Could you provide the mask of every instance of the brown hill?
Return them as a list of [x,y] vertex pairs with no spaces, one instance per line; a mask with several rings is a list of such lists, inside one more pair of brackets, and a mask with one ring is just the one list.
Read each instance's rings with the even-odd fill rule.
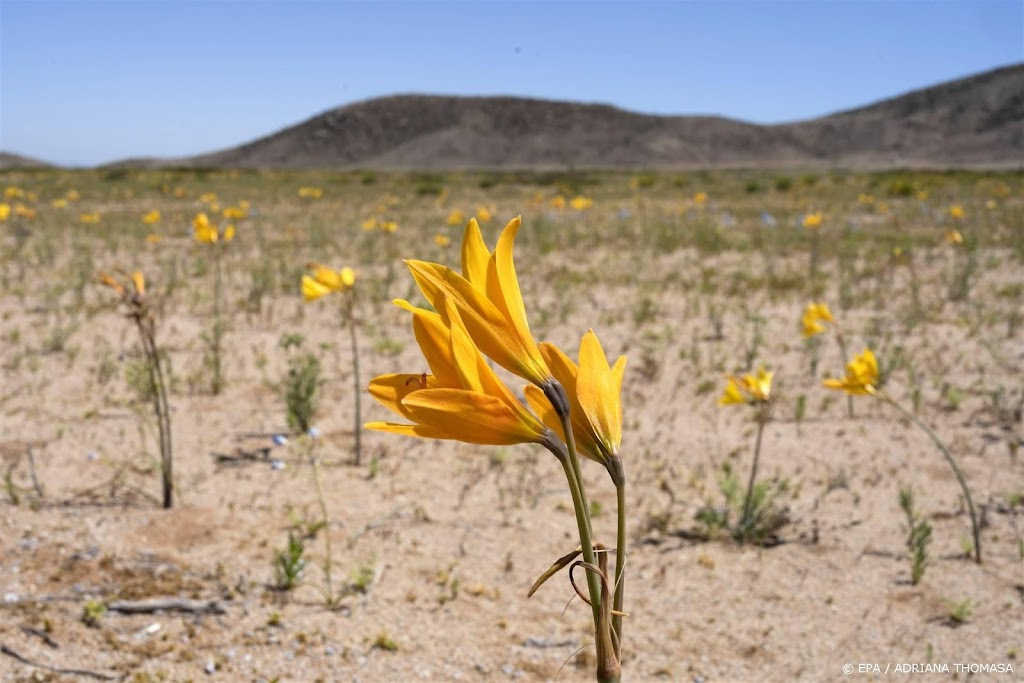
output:
[[0,151],[0,170],[44,168],[51,166],[47,162],[14,153],[4,152]]
[[767,127],[719,117],[653,116],[624,111],[611,106],[507,97],[466,97],[403,95],[375,99],[327,111],[295,126],[235,148],[175,161],[180,164],[218,167],[451,169],[462,168],[761,166],[768,165],[821,164],[857,166],[1024,166],[1024,65],[1015,65],[931,87],[864,107],[802,122]]

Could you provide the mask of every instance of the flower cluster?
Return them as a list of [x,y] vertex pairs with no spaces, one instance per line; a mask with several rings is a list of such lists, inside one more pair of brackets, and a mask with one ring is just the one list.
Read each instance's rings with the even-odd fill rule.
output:
[[812,302],[807,304],[801,319],[803,334],[805,338],[813,337],[826,331],[825,323],[834,323],[833,315],[825,302]]
[[[438,263],[410,260],[406,262],[422,293],[434,310],[420,309],[400,299],[394,303],[413,314],[413,331],[431,373],[382,375],[371,382],[370,393],[385,406],[414,424],[375,422],[366,425],[370,429],[430,438],[451,439],[480,444],[542,443],[561,453],[566,438],[555,406],[561,394],[554,386],[559,385],[567,401],[580,452],[600,463],[617,456],[621,439],[621,405],[619,397],[626,358],[622,357],[611,368],[593,330],[582,337],[579,366],[552,343],[537,344],[530,331],[513,260],[513,244],[521,223],[518,217],[507,224],[494,250],[488,250],[476,219],[470,219],[463,237],[461,274]],[[532,383],[524,389],[532,414],[486,364],[485,355],[510,372]]]
[[208,216],[205,212],[200,212],[193,220],[193,234],[196,241],[209,244],[216,244],[218,241],[229,242],[235,237],[235,227],[231,224],[227,225],[221,232],[216,224],[211,222]]

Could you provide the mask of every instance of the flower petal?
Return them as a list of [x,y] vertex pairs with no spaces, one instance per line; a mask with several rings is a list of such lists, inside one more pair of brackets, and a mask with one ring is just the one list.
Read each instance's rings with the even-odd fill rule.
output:
[[580,350],[580,368],[577,378],[577,394],[583,411],[591,425],[600,444],[606,448],[609,455],[617,454],[621,442],[622,422],[621,402],[619,396],[615,391],[619,383],[614,377],[599,340],[593,330],[589,330],[583,337]]
[[444,314],[446,307],[444,300],[448,299],[455,303],[470,337],[482,352],[507,370],[532,382],[541,384],[550,376],[545,372],[538,371],[536,362],[531,360],[528,352],[503,315],[487,297],[484,293],[474,287],[470,282],[454,271],[438,264],[419,261],[406,261],[424,296],[438,312]]
[[302,276],[302,293],[305,301],[308,302],[330,293],[331,289],[318,282],[308,275]]
[[460,387],[461,383],[452,354],[450,330],[438,313],[415,307],[405,300],[397,299],[393,303],[413,314],[413,329],[416,340],[421,349],[432,374],[437,378],[439,386]]
[[430,439],[446,439],[450,438],[443,432],[433,427],[415,424],[406,424],[382,422],[371,422],[362,425],[367,429],[384,432]]
[[482,445],[509,445],[528,442],[540,442],[544,435],[544,427],[534,420],[534,425],[522,420],[520,415],[499,398],[474,392],[455,389],[429,389],[412,393],[403,402],[405,408],[416,423],[434,428],[445,434],[441,437]]
[[430,375],[398,373],[379,376],[373,379],[368,387],[368,392],[380,403],[394,412],[408,419],[412,419],[403,406],[402,401],[415,391],[438,387],[437,379]]
[[465,228],[462,244],[462,274],[469,282],[482,291],[486,291],[486,285],[488,266],[491,255],[486,246],[476,218],[471,218]]

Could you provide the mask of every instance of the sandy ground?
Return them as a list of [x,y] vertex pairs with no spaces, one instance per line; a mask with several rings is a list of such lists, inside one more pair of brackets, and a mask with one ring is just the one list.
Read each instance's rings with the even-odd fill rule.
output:
[[[227,387],[221,397],[190,391],[186,377],[197,376],[209,294],[193,283],[165,309],[159,333],[177,377],[171,398],[179,507],[164,512],[151,500],[159,492],[152,418],[122,379],[137,338],[129,322],[105,306],[108,292],[91,291],[63,352],[32,352],[61,319],[49,309],[0,293],[5,338],[0,438],[18,500],[0,493],[0,644],[40,665],[105,672],[136,681],[338,681],[593,680],[593,658],[586,610],[561,574],[527,600],[532,580],[577,542],[569,496],[557,463],[539,447],[486,448],[363,433],[363,463],[354,466],[351,357],[330,301],[305,306],[293,296],[268,298],[261,316],[232,313],[227,341]],[[958,457],[984,515],[983,565],[964,559],[970,524],[958,485],[927,437],[885,405],[861,397],[849,419],[844,398],[820,388],[820,377],[812,377],[796,324],[806,299],[799,293],[702,293],[685,274],[711,266],[724,273],[762,266],[748,254],[706,257],[688,249],[627,259],[610,248],[589,253],[587,267],[562,265],[554,253],[519,265],[534,332],[576,354],[579,335],[594,326],[610,355],[626,354],[624,461],[628,480],[629,548],[623,680],[642,681],[1024,680],[1024,595],[1020,413],[1022,350],[1019,332],[1007,338],[1002,314],[980,322],[993,291],[1021,276],[1008,253],[993,253],[970,302],[943,303],[946,260],[937,256],[919,264],[930,314],[911,329],[902,322],[907,290],[905,269],[883,287],[866,280],[853,310],[837,311],[856,351],[869,341],[887,359],[898,351],[914,360],[922,392],[920,413]],[[764,342],[755,356],[776,368],[776,407],[763,441],[762,476],[786,480],[788,517],[775,546],[762,548],[700,538],[695,513],[705,505],[723,505],[717,482],[726,461],[746,480],[755,430],[752,410],[716,406],[726,371],[742,367],[753,311],[765,320]],[[286,431],[282,399],[271,385],[284,371],[277,339],[290,330],[307,335],[307,349],[324,342],[325,386],[315,448],[320,457],[331,518],[335,591],[352,587],[360,568],[373,578],[361,593],[352,588],[335,611],[326,609],[321,591],[324,532],[306,542],[310,564],[303,584],[290,594],[274,590],[272,560],[292,525],[319,517],[310,467],[298,444],[273,446],[271,437]],[[409,291],[401,272],[387,296],[360,295],[362,385],[377,373],[426,370],[403,312],[384,303]],[[223,614],[104,614],[92,628],[81,620],[86,602],[159,596],[217,600]],[[910,585],[903,515],[896,501],[900,485],[912,486],[932,528],[931,563],[920,585]],[[614,543],[614,491],[604,472],[586,462],[587,490],[605,511],[595,519],[596,535]],[[0,681],[80,680],[0,655]],[[834,340],[826,337],[819,373],[840,374],[843,365]],[[224,465],[214,456],[269,449],[266,459]],[[909,406],[908,371],[894,372],[889,390]],[[32,443],[42,498],[32,492],[25,450]],[[970,599],[972,608],[964,624],[950,621],[951,605]],[[966,673],[955,666],[1012,666],[1013,673]],[[385,411],[364,396],[364,419],[386,419]],[[898,666],[930,664],[950,673],[905,673]],[[1001,388],[1008,413],[997,414],[987,394]],[[100,383],[100,365],[114,357],[114,379]],[[806,396],[806,417],[794,420],[800,395]],[[777,266],[803,269],[803,259]],[[952,406],[950,385],[963,397]]]

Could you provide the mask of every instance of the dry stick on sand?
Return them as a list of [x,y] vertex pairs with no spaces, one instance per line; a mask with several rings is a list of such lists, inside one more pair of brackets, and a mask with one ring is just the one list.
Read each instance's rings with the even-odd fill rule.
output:
[[153,613],[158,611],[167,612],[226,614],[226,610],[217,600],[195,600],[172,597],[165,597],[131,601],[124,600],[112,602],[106,605],[109,611],[131,614]]
[[0,653],[11,657],[27,665],[47,670],[55,673],[78,676],[84,676],[102,680],[118,680],[124,677],[120,675],[83,669],[55,667],[39,662],[34,661],[27,658],[3,644],[0,644]]

